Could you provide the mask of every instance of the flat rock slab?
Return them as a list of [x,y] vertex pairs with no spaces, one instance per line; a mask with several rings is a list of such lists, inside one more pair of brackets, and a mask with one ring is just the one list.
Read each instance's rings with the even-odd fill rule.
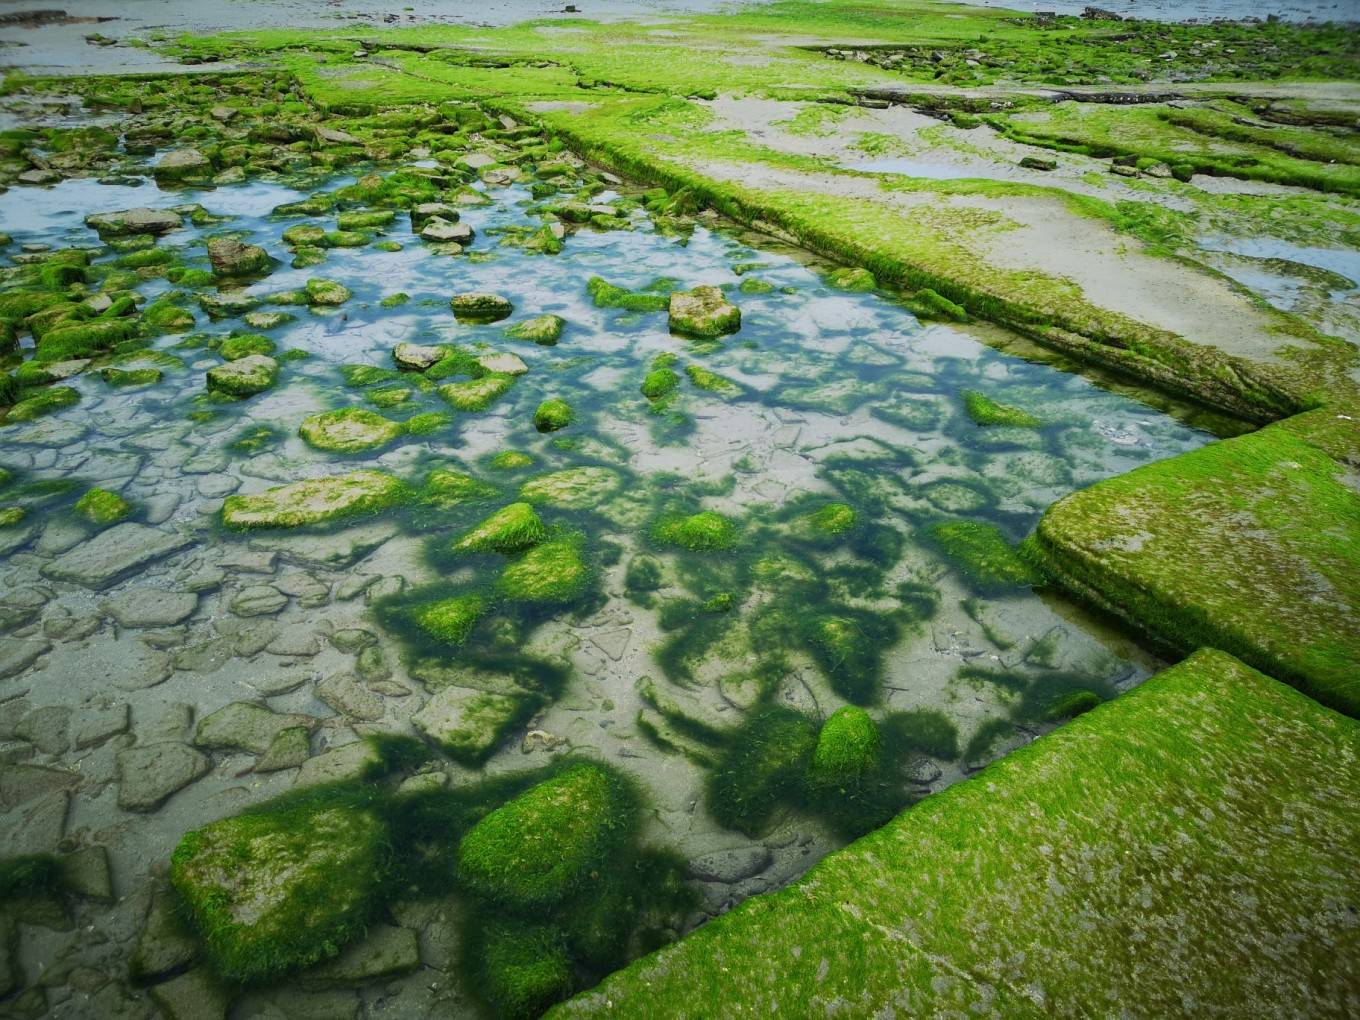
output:
[[1112,1003],[1129,1005],[1140,1017],[1246,1015],[1261,1002],[1275,1015],[1343,1017],[1352,1014],[1360,952],[1349,904],[1360,900],[1360,725],[1219,652],[1206,650],[902,813],[888,825],[828,857],[788,889],[754,898],[553,1010],[555,1020],[577,1017],[709,1018],[716,1001],[729,1016],[960,1016],[977,1014],[1024,1018],[1108,1016]]
[[197,608],[198,596],[191,592],[174,592],[139,588],[123,592],[103,603],[102,610],[121,626],[132,629],[151,628],[175,625],[189,617]]
[[139,572],[151,563],[191,545],[189,538],[135,523],[123,523],[110,528],[85,541],[44,566],[41,571],[44,576],[54,580],[67,581],[97,590],[106,588],[124,578]]
[[122,750],[115,759],[119,785],[118,804],[125,810],[143,812],[154,811],[169,796],[206,774],[212,765],[206,756],[180,742],[164,742]]
[[52,646],[50,642],[43,640],[0,639],[0,678],[6,678],[19,674],[29,667],[41,656],[51,650]]

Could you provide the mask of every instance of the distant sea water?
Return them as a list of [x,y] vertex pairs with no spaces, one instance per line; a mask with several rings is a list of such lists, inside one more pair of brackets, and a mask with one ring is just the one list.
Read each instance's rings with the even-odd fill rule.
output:
[[1294,22],[1317,21],[1360,22],[1360,0],[966,0],[978,6],[1001,7],[1027,12],[1050,11],[1061,14],[1079,15],[1086,6],[1093,6],[1128,17],[1165,21],[1211,21],[1215,19],[1239,20],[1252,17],[1264,19],[1271,15]]

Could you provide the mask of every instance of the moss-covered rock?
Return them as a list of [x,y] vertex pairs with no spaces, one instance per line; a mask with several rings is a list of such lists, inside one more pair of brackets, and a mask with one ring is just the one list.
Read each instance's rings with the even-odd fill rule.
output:
[[513,730],[524,723],[540,703],[535,699],[525,696],[512,696],[447,686],[434,694],[426,704],[411,717],[412,724],[443,749],[449,757],[464,764],[477,765],[485,761]]
[[640,388],[643,395],[650,400],[655,400],[664,397],[674,391],[679,384],[681,378],[674,370],[664,365],[652,369],[646,374]]
[[483,377],[443,385],[438,388],[439,395],[459,411],[472,412],[484,410],[507,392],[514,384],[514,377],[501,374],[489,374]]
[[284,242],[290,246],[294,247],[317,246],[321,244],[326,234],[324,228],[314,224],[298,224],[284,230],[281,235]]
[[829,285],[837,289],[854,292],[869,292],[876,289],[877,283],[872,273],[861,267],[843,267],[832,271],[826,278]]
[[559,398],[550,398],[541,402],[534,414],[534,426],[540,432],[551,432],[565,428],[572,422],[574,415],[572,408],[566,401]]
[[216,972],[232,980],[250,981],[279,975],[333,955],[365,927],[382,880],[387,854],[387,832],[379,818],[370,810],[319,800],[288,808],[227,818],[184,835],[171,858],[171,880]]
[[487,323],[502,320],[513,313],[513,305],[509,300],[499,295],[485,292],[468,292],[455,295],[451,298],[450,304],[455,317],[460,321],[475,323]]
[[874,773],[879,767],[882,754],[882,741],[877,727],[872,718],[862,708],[847,706],[836,711],[822,726],[808,772],[808,780],[817,789],[841,789],[856,784]]
[[73,387],[50,387],[34,395],[25,397],[12,405],[4,415],[4,422],[18,422],[29,421],[61,410],[71,406],[79,401],[79,393]]
[[158,182],[169,184],[180,184],[205,181],[212,175],[213,167],[208,157],[195,148],[175,149],[167,153],[152,168],[153,175]]
[[512,601],[535,603],[561,603],[571,601],[584,590],[590,578],[590,571],[582,555],[582,538],[572,533],[540,543],[506,566],[497,583],[498,592]]
[[804,536],[816,539],[827,539],[838,538],[853,530],[859,518],[856,512],[850,505],[840,502],[831,502],[806,515],[802,520]]
[[550,925],[511,921],[491,923],[481,935],[476,967],[482,994],[504,1020],[530,1020],[541,1015],[547,1007],[567,997],[573,988],[574,975],[564,936],[560,929]]
[[222,511],[222,522],[228,527],[240,529],[300,527],[343,518],[376,513],[396,505],[407,498],[406,487],[397,479],[376,471],[355,471],[348,474],[305,480],[274,488],[256,494],[227,496]]
[[411,612],[411,619],[423,634],[440,643],[455,647],[464,643],[489,606],[485,597],[476,593],[467,593],[416,605]]
[[531,455],[519,450],[505,450],[495,455],[490,459],[489,464],[493,469],[507,471],[517,471],[533,466],[535,460]]
[[234,238],[220,238],[209,241],[207,248],[209,258],[214,274],[220,277],[234,277],[260,275],[268,272],[272,265],[272,261],[266,250],[258,246],[244,243]]
[[520,489],[521,498],[531,503],[540,503],[567,509],[581,509],[596,506],[620,487],[622,481],[617,472],[605,467],[588,466],[561,470],[536,476],[523,483]]
[[276,382],[279,370],[278,362],[263,354],[253,354],[209,369],[206,375],[206,386],[209,391],[240,398],[248,397],[269,389]]
[[668,297],[664,294],[628,291],[599,277],[591,277],[587,283],[587,290],[597,308],[619,308],[637,312],[661,311],[668,307]]
[[162,235],[180,227],[184,221],[179,213],[168,209],[157,210],[143,207],[119,211],[94,214],[85,217],[85,224],[96,231],[102,239],[142,235]]
[[252,355],[261,355],[272,356],[276,350],[276,344],[270,339],[260,334],[249,333],[231,336],[224,339],[218,348],[218,352],[225,360],[234,361]]
[[350,290],[340,283],[319,278],[308,279],[305,285],[306,300],[309,305],[316,306],[338,306],[348,301],[352,295]]
[[693,551],[718,551],[732,548],[736,541],[736,527],[729,519],[713,511],[702,511],[690,516],[671,515],[663,517],[654,523],[650,532],[652,539],[659,544],[676,546]]
[[970,418],[979,426],[1003,426],[1019,428],[1033,428],[1043,424],[1041,419],[1022,409],[997,402],[978,391],[966,390],[961,393],[965,408]]
[[500,509],[453,541],[451,547],[454,552],[488,552],[511,553],[525,549],[543,540],[547,532],[537,514],[528,502],[517,502]]
[[508,338],[532,342],[544,346],[551,346],[557,344],[565,325],[565,319],[554,314],[547,314],[514,324],[505,329],[505,334]]
[[76,512],[91,522],[100,525],[109,525],[125,518],[131,513],[132,507],[123,497],[116,493],[105,489],[96,487],[89,490],[74,504]]
[[445,468],[437,468],[432,470],[420,492],[420,500],[436,506],[449,507],[484,500],[496,494],[496,488],[464,472]]
[[403,426],[372,411],[360,408],[345,408],[309,415],[300,425],[299,434],[308,444],[316,448],[332,452],[353,453],[377,449],[394,441],[403,434]]
[[728,301],[720,289],[713,286],[700,286],[688,291],[678,291],[671,294],[668,301],[669,327],[672,332],[700,338],[714,338],[734,333],[740,329],[741,314],[737,306]]
[[729,739],[727,747],[708,779],[707,800],[710,813],[724,826],[756,837],[768,827],[777,806],[791,798],[796,799],[805,777],[817,740],[817,730],[811,720],[792,710],[775,707],[757,710]]
[[928,533],[932,541],[958,568],[975,588],[982,591],[996,591],[1011,587],[1039,584],[1042,578],[1040,574],[1022,558],[998,528],[985,522],[947,521],[932,526]]
[[100,376],[108,385],[122,388],[154,384],[162,380],[163,374],[159,368],[147,367],[128,369],[110,367],[100,370]]
[[473,893],[516,908],[528,910],[558,904],[598,878],[612,851],[631,834],[634,820],[631,798],[619,778],[603,766],[582,762],[571,766],[487,815],[463,837],[458,849],[458,878]]
[[733,398],[741,395],[743,391],[740,385],[700,365],[691,364],[685,367],[686,374],[694,385],[699,388],[726,398]]

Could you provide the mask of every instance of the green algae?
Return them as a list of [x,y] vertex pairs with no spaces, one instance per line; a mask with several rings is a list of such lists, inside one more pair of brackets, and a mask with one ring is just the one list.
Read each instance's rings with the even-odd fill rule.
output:
[[465,412],[475,412],[484,410],[510,390],[514,383],[514,376],[498,373],[490,373],[479,378],[442,385],[438,389],[438,394],[457,410]]
[[91,488],[75,504],[75,511],[92,523],[100,525],[109,525],[125,518],[132,512],[132,507],[123,497],[116,493],[102,488]]
[[346,408],[307,416],[299,427],[299,434],[308,445],[327,452],[354,453],[378,449],[389,444],[402,435],[403,426],[376,413],[362,408]]
[[729,549],[735,545],[737,537],[736,526],[728,519],[713,511],[703,511],[689,516],[670,515],[660,518],[651,526],[650,535],[653,541],[662,545],[676,546],[692,551],[719,551]]
[[976,589],[986,592],[1002,591],[1009,587],[1032,585],[1040,583],[1041,575],[1023,559],[1001,531],[993,525],[970,521],[949,521],[933,524],[928,533],[930,538]]
[[597,308],[617,308],[637,312],[653,312],[668,309],[669,297],[663,294],[630,291],[610,283],[599,277],[591,277],[587,283],[587,290]]
[[342,475],[299,481],[251,495],[231,495],[226,498],[221,514],[223,525],[233,529],[293,528],[379,513],[408,499],[407,487],[397,479],[379,472],[361,470]]
[[411,620],[425,635],[442,644],[457,647],[467,641],[477,623],[487,610],[487,603],[485,598],[475,592],[438,600],[414,607],[411,611]]
[[566,323],[562,317],[552,314],[548,314],[520,322],[506,328],[505,335],[513,339],[532,342],[542,346],[554,346],[560,338]]
[[574,412],[570,404],[559,398],[550,398],[540,403],[534,413],[534,426],[540,432],[553,432],[567,427],[574,419]]
[[519,502],[510,504],[494,513],[456,539],[450,547],[455,553],[486,552],[511,553],[521,551],[542,541],[548,534],[541,520],[528,502]]
[[619,474],[611,469],[597,466],[582,466],[538,475],[524,482],[520,489],[520,497],[530,503],[540,503],[565,509],[583,509],[595,506],[616,491],[623,484]]
[[504,597],[514,602],[556,604],[572,602],[585,590],[591,579],[591,572],[582,555],[583,540],[579,535],[565,534],[542,542],[507,565],[496,582],[496,590]]

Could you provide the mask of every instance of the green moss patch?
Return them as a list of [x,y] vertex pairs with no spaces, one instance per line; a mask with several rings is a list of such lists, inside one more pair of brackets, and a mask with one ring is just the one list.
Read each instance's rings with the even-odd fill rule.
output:
[[702,511],[689,516],[665,516],[654,523],[650,532],[653,541],[662,545],[676,546],[693,551],[719,551],[729,549],[735,544],[737,535],[736,526],[727,518],[713,511]]
[[375,513],[396,505],[407,498],[407,488],[396,478],[375,471],[356,471],[349,474],[306,480],[270,489],[257,494],[227,496],[222,511],[222,524],[234,529],[291,528]]
[[498,510],[454,541],[451,547],[454,552],[493,552],[508,553],[517,552],[539,543],[546,535],[546,529],[530,504],[526,502],[516,502]]

